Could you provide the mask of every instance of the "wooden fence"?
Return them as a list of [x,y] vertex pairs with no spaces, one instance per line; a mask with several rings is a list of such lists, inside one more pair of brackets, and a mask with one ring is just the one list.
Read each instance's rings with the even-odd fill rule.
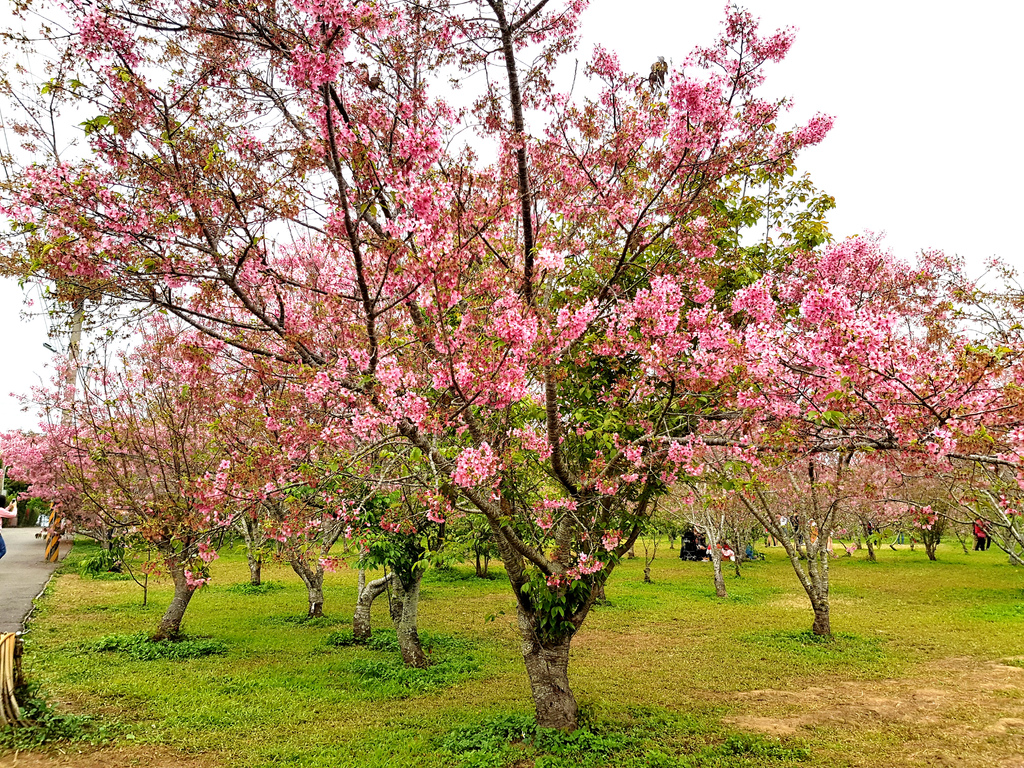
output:
[[22,722],[21,712],[14,694],[15,690],[21,683],[21,641],[17,634],[11,633],[0,633],[0,726],[11,725]]

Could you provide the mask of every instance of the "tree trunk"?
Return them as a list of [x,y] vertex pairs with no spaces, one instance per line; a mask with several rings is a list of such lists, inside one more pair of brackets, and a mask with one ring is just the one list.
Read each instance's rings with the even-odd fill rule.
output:
[[256,542],[256,533],[257,529],[256,522],[245,514],[238,519],[237,526],[242,533],[246,546],[246,552],[250,575],[250,584],[258,587],[261,583],[262,554],[258,549]]
[[252,551],[247,549],[247,556],[250,573],[250,586],[261,586],[261,573],[262,559],[261,555],[253,555]]
[[290,562],[293,569],[307,587],[308,597],[308,618],[320,617],[324,615],[323,610],[324,597],[323,592],[323,583],[324,573],[322,567],[318,564],[316,568],[309,568],[300,556],[290,558]]
[[320,617],[324,616],[323,609],[324,598],[323,597],[322,586],[316,586],[311,584],[307,584],[309,596],[309,605],[307,617],[310,618]]
[[418,668],[426,668],[429,663],[422,646],[418,633],[418,606],[420,586],[424,571],[416,567],[412,574],[410,583],[403,585],[401,577],[396,577],[393,582],[395,597],[392,606],[392,616],[399,646],[403,659],[407,666]]
[[519,608],[519,622],[523,638],[522,652],[535,705],[537,726],[572,731],[578,727],[578,706],[569,684],[568,677],[569,654],[571,638],[566,638],[559,643],[546,646],[537,641],[529,617]]
[[746,558],[746,552],[747,538],[738,528],[730,531],[727,540],[733,545],[733,549],[735,553],[735,558],[734,562],[737,570],[737,575],[740,575],[740,565]]
[[958,528],[955,533],[965,555],[969,555],[969,551],[966,545],[966,540]]
[[713,551],[709,550],[713,564],[714,576],[714,582],[716,591],[716,595],[720,598],[727,598],[728,596],[722,570],[722,566],[720,553],[717,548]]
[[827,553],[818,550],[808,556],[808,565],[807,580],[804,585],[814,613],[814,620],[812,626],[812,633],[818,636],[830,637],[832,633],[830,622],[830,594]]
[[488,578],[488,572],[490,556],[486,552],[482,555],[479,548],[475,548],[476,577],[485,579]]
[[[759,506],[754,505],[745,495],[739,495],[740,499],[758,522],[776,535],[787,552],[795,573],[810,601],[814,614],[812,633],[821,636],[831,636],[829,609],[829,555],[824,546],[833,533],[831,514],[820,524],[817,542],[808,540],[806,554],[801,552],[796,538],[787,538],[783,529],[778,524],[772,510],[761,495],[754,496]],[[816,508],[820,510],[816,497],[812,495]]]
[[830,618],[828,601],[814,607],[814,621],[812,627],[813,634],[826,637],[831,636]]
[[174,586],[174,596],[159,624],[157,631],[152,637],[153,640],[163,640],[177,637],[180,633],[181,623],[186,610],[195,591],[188,583],[184,564],[175,562],[169,566]]
[[[809,599],[814,613],[812,632],[820,636],[831,636],[829,597],[829,561],[827,552],[816,543],[808,543],[808,550],[806,554],[800,552],[795,541],[781,536],[780,540],[788,555],[794,570]],[[774,521],[766,515],[754,515],[763,526],[774,526]],[[831,534],[831,528],[823,525],[823,532],[819,535],[827,537]],[[749,504],[747,508],[756,511]]]
[[360,569],[358,577],[358,586],[357,601],[353,621],[353,635],[356,640],[364,642],[371,638],[371,610],[373,601],[387,589],[388,583],[392,581],[394,574],[390,574],[366,583],[366,569]]
[[874,546],[872,542],[871,535],[865,537],[866,546],[868,553],[868,560],[872,562],[877,562]]

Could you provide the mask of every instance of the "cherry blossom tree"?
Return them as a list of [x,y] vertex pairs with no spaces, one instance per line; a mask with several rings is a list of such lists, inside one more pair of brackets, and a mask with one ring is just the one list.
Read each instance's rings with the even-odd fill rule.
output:
[[[1005,404],[1010,369],[981,337],[962,326],[962,287],[949,279],[952,264],[939,254],[924,254],[917,265],[900,262],[868,238],[852,238],[822,249],[795,254],[787,271],[765,278],[736,294],[731,308],[748,316],[741,333],[748,358],[745,381],[736,389],[737,418],[724,421],[702,441],[716,469],[757,519],[784,544],[815,612],[814,632],[829,635],[828,562],[821,544],[833,531],[844,506],[880,505],[897,493],[896,501],[915,501],[906,486],[907,477],[941,473],[958,461],[972,466],[1002,459],[992,453],[992,431],[1006,431],[1006,419],[1015,420],[1020,406]],[[780,508],[798,513],[807,545],[805,570],[795,529],[779,525]],[[818,542],[810,541],[808,522],[816,522]]]
[[351,455],[351,439],[334,427],[330,399],[311,404],[300,381],[302,373],[224,346],[218,341],[206,339],[212,354],[217,354],[226,373],[220,394],[226,410],[212,425],[224,457],[208,485],[209,498],[221,506],[237,510],[236,527],[241,527],[247,543],[251,579],[254,565],[253,545],[274,545],[274,554],[286,560],[307,589],[309,619],[324,615],[324,575],[342,565],[342,560],[331,553],[337,541],[344,535],[357,506],[346,492],[342,466]]
[[114,531],[130,544],[135,538],[158,551],[174,588],[174,595],[154,634],[155,640],[178,636],[183,618],[195,591],[209,580],[208,563],[216,557],[214,536],[233,520],[232,512],[211,507],[202,487],[223,456],[210,426],[215,418],[217,377],[207,353],[163,327],[151,328],[136,348],[98,366],[85,365],[79,392],[64,387],[36,393],[43,418],[40,434],[8,436],[3,447],[20,476],[31,483],[31,494],[51,499],[74,526]]
[[[798,151],[821,140],[832,122],[820,116],[790,131],[778,130],[787,103],[758,97],[764,65],[784,57],[793,33],[760,34],[750,14],[730,9],[719,41],[692,54],[656,91],[601,48],[593,54],[577,94],[556,91],[553,68],[573,49],[582,0],[346,4],[306,0],[287,7],[268,3],[97,3],[67,6],[68,34],[56,33],[45,98],[94,115],[85,121],[87,152],[75,159],[54,156],[42,122],[22,121],[25,151],[39,150],[10,187],[2,207],[20,233],[3,256],[8,271],[101,293],[109,313],[131,306],[160,307],[219,343],[281,367],[313,405],[332,398],[332,428],[367,446],[385,446],[402,461],[372,466],[364,480],[462,502],[488,522],[516,599],[525,661],[540,725],[573,729],[579,714],[568,680],[569,648],[610,571],[633,545],[659,496],[680,477],[698,474],[703,420],[722,415],[721,399],[744,374],[744,318],[728,299],[741,290],[754,320],[777,249],[754,256],[740,235],[752,223],[786,217],[779,202]],[[793,221],[784,259],[815,241],[822,198]],[[431,88],[444,79],[458,84],[464,108]]]
[[1019,321],[1024,305],[1024,292],[1018,272],[1006,264],[994,260],[989,273],[974,281],[954,273],[949,278],[957,288],[959,322],[971,331],[972,342],[968,353],[959,361],[962,378],[987,380],[993,394],[972,424],[954,423],[945,428],[946,440],[955,444],[956,450],[938,467],[937,480],[946,487],[949,518],[970,531],[978,520],[986,527],[992,540],[1006,553],[1011,564],[1024,565],[1024,523],[1021,512],[1024,501],[1024,353],[1024,329]]
[[[1021,458],[1024,445],[1003,443],[1001,450],[989,456],[992,461],[954,459],[937,478],[941,491],[932,507],[938,507],[947,521],[973,532],[977,522],[984,527],[990,539],[1005,552],[1011,565],[1024,565],[1024,520],[1022,514],[1024,495],[1022,488]],[[994,431],[987,431],[987,441],[991,440]]]
[[[419,585],[426,567],[424,539],[439,548],[445,536],[427,530],[444,521],[432,511],[436,503],[420,497],[407,479],[405,486],[387,481],[392,476],[415,478],[415,471],[397,468],[404,456],[355,438],[337,412],[346,408],[332,393],[318,390],[308,371],[297,370],[245,353],[231,354],[231,389],[223,395],[231,403],[230,418],[219,420],[216,426],[226,455],[213,484],[213,497],[245,512],[239,516],[275,544],[308,589],[308,618],[324,616],[324,573],[343,565],[346,559],[331,552],[342,537],[358,546],[359,586],[353,621],[353,634],[359,641],[370,638],[370,610],[375,599],[389,589],[393,592],[389,600],[403,658],[412,666],[423,667],[428,663],[418,636]],[[367,570],[383,566],[391,573],[367,582]]]
[[447,524],[446,519],[453,511],[443,498],[406,491],[396,490],[386,494],[379,492],[361,505],[359,543],[362,548],[360,564],[363,568],[386,568],[390,573],[365,585],[365,578],[360,586],[360,601],[354,621],[354,631],[357,637],[365,637],[369,629],[369,604],[375,596],[390,588],[389,605],[400,651],[406,664],[423,669],[429,664],[418,635],[418,617],[420,586],[432,552],[439,552],[444,545]]
[[252,513],[239,515],[236,524],[236,529],[242,536],[245,544],[247,561],[250,572],[250,586],[257,587],[262,585],[262,567],[265,555],[270,545],[270,540],[262,519],[255,509]]
[[[735,549],[724,550],[728,538],[727,531],[736,527],[732,524],[739,506],[722,487],[729,483],[707,471],[702,481],[694,480],[680,488],[676,488],[672,494],[659,503],[660,514],[678,525],[684,524],[703,535],[707,546],[708,558],[711,562],[716,595],[720,598],[728,597],[723,571],[723,551],[733,552],[731,561],[735,562],[738,555]],[[739,548],[734,540],[731,546]]]

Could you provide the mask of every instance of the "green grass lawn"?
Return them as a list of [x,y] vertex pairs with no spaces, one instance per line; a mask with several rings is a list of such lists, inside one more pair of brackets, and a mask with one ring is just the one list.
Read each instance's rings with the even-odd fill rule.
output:
[[[728,600],[715,598],[709,563],[682,563],[666,548],[653,566],[654,584],[642,584],[643,560],[624,561],[607,587],[609,604],[596,608],[575,640],[570,675],[588,726],[572,736],[534,730],[530,695],[519,651],[512,596],[499,568],[493,581],[475,579],[469,567],[427,574],[422,591],[421,628],[435,665],[424,671],[403,669],[387,618],[385,597],[374,607],[375,639],[369,646],[353,646],[347,634],[356,593],[354,570],[327,575],[325,618],[305,621],[305,589],[285,565],[264,566],[268,589],[255,593],[240,587],[248,578],[243,554],[230,552],[213,564],[214,582],[194,597],[183,626],[187,635],[212,654],[189,659],[147,658],[137,640],[108,637],[152,631],[171,596],[166,582],[152,583],[149,606],[141,607],[141,591],[133,582],[81,578],[74,564],[91,553],[89,543],[79,543],[41,602],[26,640],[25,673],[61,710],[90,715],[104,745],[171,750],[210,765],[381,766],[618,766],[871,765],[928,764],[929,755],[947,753],[977,765],[1012,757],[1024,743],[1011,721],[1024,715],[1024,607],[1024,570],[1011,568],[998,551],[968,554],[941,546],[938,562],[928,562],[922,550],[879,551],[880,563],[867,563],[864,553],[832,561],[834,643],[821,643],[808,635],[811,611],[781,550],[768,548],[766,562],[745,564],[742,578],[727,576]],[[1021,680],[990,691],[964,688],[972,670],[1007,660],[998,669]],[[903,690],[908,702],[929,716],[908,719],[897,709],[857,704],[888,690],[878,701],[897,701]],[[920,697],[937,686],[947,692],[926,713]],[[833,699],[838,703],[823,717],[821,707]]]

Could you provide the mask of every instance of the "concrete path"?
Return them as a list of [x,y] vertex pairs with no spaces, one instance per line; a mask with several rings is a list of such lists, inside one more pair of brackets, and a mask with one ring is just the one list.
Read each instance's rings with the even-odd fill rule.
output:
[[[0,560],[0,632],[15,632],[23,630],[23,620],[32,608],[32,601],[41,591],[58,565],[44,561],[45,538],[34,538],[40,528],[34,527],[3,528],[2,532],[7,548],[7,555]],[[68,543],[62,541],[60,555],[64,556],[69,548]]]

